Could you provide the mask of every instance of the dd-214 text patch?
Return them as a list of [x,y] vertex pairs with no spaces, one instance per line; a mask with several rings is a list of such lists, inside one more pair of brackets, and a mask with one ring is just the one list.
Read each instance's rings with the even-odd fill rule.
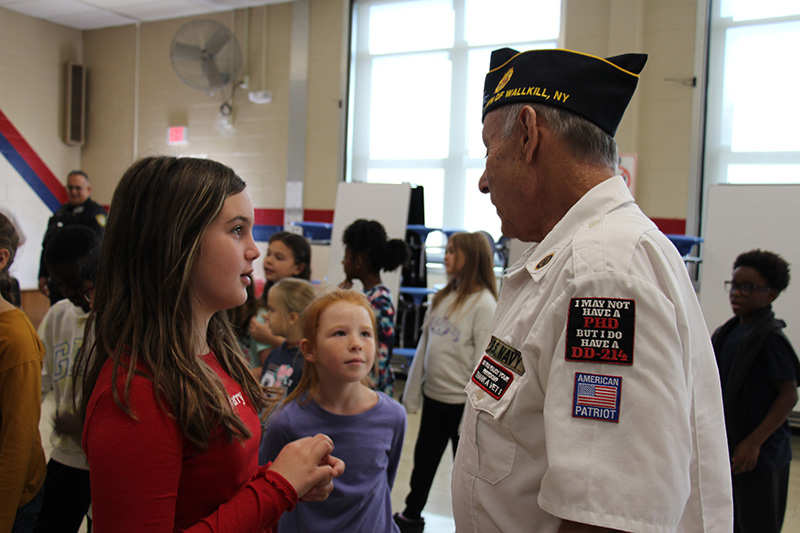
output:
[[630,365],[634,364],[635,301],[631,299],[601,298],[571,298],[567,324],[565,357],[567,361],[574,361]]
[[574,398],[573,407],[573,417],[595,419],[619,423],[619,418],[622,377],[582,373],[575,373],[575,380]]

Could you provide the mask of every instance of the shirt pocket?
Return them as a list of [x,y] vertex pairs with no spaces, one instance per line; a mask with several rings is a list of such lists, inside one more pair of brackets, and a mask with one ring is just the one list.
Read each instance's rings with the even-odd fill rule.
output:
[[465,389],[472,409],[469,415],[465,417],[461,437],[462,441],[466,440],[470,444],[464,447],[464,468],[475,476],[495,485],[511,473],[517,449],[517,445],[508,426],[507,419],[504,415],[514,399],[520,384],[513,381],[499,400],[493,397],[471,380]]

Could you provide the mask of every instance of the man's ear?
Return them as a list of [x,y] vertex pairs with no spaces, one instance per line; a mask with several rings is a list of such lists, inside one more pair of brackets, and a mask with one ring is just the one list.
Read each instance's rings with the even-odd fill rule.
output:
[[537,113],[532,107],[526,105],[521,109],[517,118],[517,125],[520,129],[520,145],[526,162],[529,163],[533,160],[533,156],[539,142],[539,122]]
[[303,354],[305,359],[311,362],[317,362],[313,352],[313,346],[309,339],[303,338],[300,343],[300,348]]
[[10,251],[4,248],[0,248],[0,271],[2,271],[7,265],[10,255]]

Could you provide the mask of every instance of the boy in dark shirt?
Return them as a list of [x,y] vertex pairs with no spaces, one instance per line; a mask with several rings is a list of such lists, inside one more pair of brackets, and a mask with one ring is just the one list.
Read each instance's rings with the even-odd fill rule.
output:
[[755,250],[738,255],[733,266],[733,278],[725,284],[729,294],[734,317],[715,331],[712,338],[721,378],[734,493],[734,532],[780,532],[785,514],[791,456],[791,433],[787,418],[797,400],[797,384],[800,379],[800,363],[790,343],[782,331],[786,323],[774,317],[771,304],[789,284],[789,264],[778,255],[767,251]]

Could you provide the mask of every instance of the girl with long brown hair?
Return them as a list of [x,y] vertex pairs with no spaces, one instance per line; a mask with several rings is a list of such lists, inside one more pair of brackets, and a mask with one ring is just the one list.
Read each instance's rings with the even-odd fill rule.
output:
[[90,466],[94,527],[99,531],[262,531],[274,524],[283,512],[293,508],[299,498],[324,499],[332,488],[332,478],[343,470],[342,462],[329,456],[334,443],[324,434],[290,443],[269,466],[256,465],[260,428],[257,412],[264,402],[262,391],[241,355],[224,310],[244,303],[253,262],[260,255],[252,236],[254,211],[243,181],[228,167],[210,160],[153,156],[134,163],[123,176],[114,193],[99,262],[95,298],[87,328],[94,328],[94,342],[80,353],[76,368],[85,374],[80,410],[83,420],[83,444]]
[[466,400],[463,390],[486,345],[497,298],[491,248],[486,233],[454,233],[448,241],[444,261],[449,280],[446,286],[434,295],[412,363],[403,397],[403,403],[409,412],[416,412],[422,406],[420,426],[414,454],[414,465],[404,512],[395,514],[395,521],[403,532],[421,532],[425,525],[421,515],[442,455],[449,440],[454,456],[458,443],[459,427]]

